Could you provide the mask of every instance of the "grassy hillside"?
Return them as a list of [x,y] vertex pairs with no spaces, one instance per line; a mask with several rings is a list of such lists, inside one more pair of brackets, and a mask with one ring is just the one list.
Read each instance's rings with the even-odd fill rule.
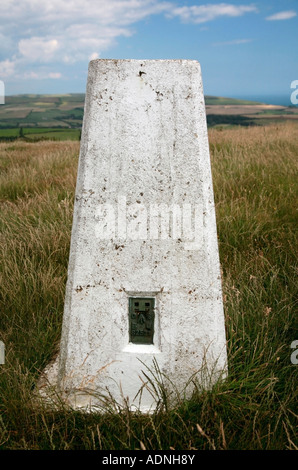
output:
[[229,367],[229,378],[208,392],[198,389],[191,400],[185,401],[182,396],[175,406],[170,405],[169,392],[163,384],[166,409],[161,406],[152,416],[140,416],[125,410],[117,414],[111,412],[102,415],[74,412],[63,406],[58,410],[48,410],[33,400],[33,390],[41,371],[57,353],[60,337],[79,146],[79,142],[29,142],[0,143],[0,338],[6,345],[6,361],[0,368],[0,449],[145,449],[149,450],[172,449],[192,450],[217,449],[298,449],[297,434],[297,365],[291,363],[291,343],[298,338],[295,304],[297,297],[297,176],[298,132],[295,122],[277,126],[209,130],[223,288]]

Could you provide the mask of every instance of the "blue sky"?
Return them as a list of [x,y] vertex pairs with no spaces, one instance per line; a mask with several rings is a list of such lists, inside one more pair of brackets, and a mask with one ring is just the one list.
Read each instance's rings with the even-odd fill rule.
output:
[[147,59],[185,59],[198,60],[201,64],[205,94],[232,97],[282,96],[291,98],[291,82],[298,79],[298,53],[297,46],[298,24],[298,0],[262,0],[254,2],[239,1],[149,0],[1,0],[0,33],[0,80],[4,81],[6,94],[39,93],[60,93],[85,92],[88,63],[92,58]]

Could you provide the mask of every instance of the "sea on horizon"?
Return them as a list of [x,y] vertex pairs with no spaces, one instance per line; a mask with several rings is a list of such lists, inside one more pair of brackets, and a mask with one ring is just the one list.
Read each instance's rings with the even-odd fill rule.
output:
[[289,106],[294,106],[291,102],[291,92],[294,90],[290,90],[288,95],[259,95],[233,96],[233,98],[242,99],[253,101],[261,102],[261,103],[274,105]]

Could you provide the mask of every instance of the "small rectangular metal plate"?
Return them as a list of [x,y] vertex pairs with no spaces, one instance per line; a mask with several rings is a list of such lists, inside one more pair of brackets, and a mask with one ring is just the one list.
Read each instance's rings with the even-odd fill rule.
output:
[[137,344],[153,344],[154,328],[154,308],[155,298],[143,298],[129,297],[129,342]]

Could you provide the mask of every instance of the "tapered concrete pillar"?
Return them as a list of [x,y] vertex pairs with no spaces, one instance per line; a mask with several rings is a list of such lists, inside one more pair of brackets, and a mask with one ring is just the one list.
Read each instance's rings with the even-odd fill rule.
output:
[[[67,287],[58,374],[58,385],[73,406],[95,406],[100,403],[100,396],[111,394],[120,405],[126,402],[143,410],[153,409],[156,403],[146,377],[155,366],[178,390],[182,391],[191,377],[204,386],[209,386],[227,370],[226,344],[216,226],[204,101],[200,65],[197,61],[175,60],[97,60],[90,62],[75,202]],[[187,389],[189,395],[192,389],[191,384]]]

